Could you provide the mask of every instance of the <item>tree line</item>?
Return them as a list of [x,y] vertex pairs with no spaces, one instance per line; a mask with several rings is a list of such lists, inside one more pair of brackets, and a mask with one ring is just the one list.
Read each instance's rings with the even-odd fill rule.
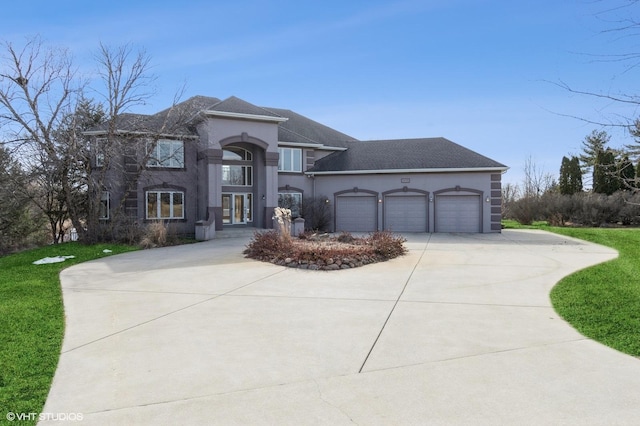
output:
[[[555,225],[564,225],[568,223],[587,226],[604,226],[613,224],[632,225],[640,225],[640,164],[637,160],[640,156],[640,143],[629,144],[617,149],[609,146],[610,136],[605,130],[593,130],[582,142],[580,154],[562,158],[558,180],[553,179],[550,175],[537,171],[530,159],[525,165],[525,178],[521,189],[507,184],[503,190],[504,217],[519,221],[523,224],[529,224],[536,220],[545,220]],[[636,140],[640,137],[640,123],[636,123],[630,132]],[[635,167],[632,158],[637,162]]]

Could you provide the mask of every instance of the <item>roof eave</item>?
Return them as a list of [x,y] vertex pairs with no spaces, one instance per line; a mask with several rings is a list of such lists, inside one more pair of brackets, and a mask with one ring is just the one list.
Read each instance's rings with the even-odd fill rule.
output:
[[[200,137],[198,135],[186,134],[181,134],[159,133],[139,131],[116,130],[113,134],[120,135],[147,136],[153,136],[170,138],[189,139],[197,139]],[[88,136],[101,136],[109,134],[109,131],[105,130],[95,130],[93,131],[86,131],[82,132],[83,135]]]
[[278,141],[278,146],[288,146],[292,147],[311,148],[318,150],[333,151],[346,151],[348,148],[339,147],[327,146],[320,143],[308,143],[298,142]]
[[288,118],[282,117],[277,117],[265,115],[259,115],[240,113],[221,111],[204,110],[202,111],[204,115],[225,118],[246,120],[259,121],[280,123],[288,120]]
[[473,172],[497,172],[504,173],[510,168],[502,165],[502,167],[488,167],[466,168],[435,168],[413,169],[391,169],[369,170],[358,170],[336,171],[307,171],[306,174],[311,175],[350,175],[373,174],[398,174],[421,173],[450,173]]

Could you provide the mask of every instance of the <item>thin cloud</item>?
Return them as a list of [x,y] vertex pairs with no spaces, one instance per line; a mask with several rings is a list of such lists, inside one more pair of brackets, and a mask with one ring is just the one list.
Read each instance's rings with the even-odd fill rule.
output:
[[244,35],[242,31],[230,33],[229,38],[222,42],[216,42],[223,34],[217,32],[209,37],[204,37],[188,44],[188,48],[166,55],[167,62],[177,64],[182,67],[211,64],[211,63],[233,61],[247,58],[262,57],[282,53],[286,54],[296,47],[307,46],[315,42],[320,42],[339,33],[354,30],[406,15],[414,15],[440,6],[439,2],[430,2],[410,0],[388,4],[378,5],[364,9],[340,19],[308,20],[288,27],[284,27],[278,31],[268,31]]

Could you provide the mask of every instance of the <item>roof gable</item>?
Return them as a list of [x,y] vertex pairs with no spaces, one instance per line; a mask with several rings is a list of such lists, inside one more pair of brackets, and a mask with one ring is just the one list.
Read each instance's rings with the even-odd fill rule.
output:
[[260,116],[281,117],[281,116],[269,110],[252,104],[234,96],[228,98],[207,109],[208,111],[225,112],[240,114],[253,115]]

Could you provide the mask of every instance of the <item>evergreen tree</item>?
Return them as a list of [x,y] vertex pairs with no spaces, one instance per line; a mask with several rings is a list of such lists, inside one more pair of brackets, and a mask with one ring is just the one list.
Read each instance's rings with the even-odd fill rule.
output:
[[582,154],[579,155],[579,160],[582,165],[582,172],[586,174],[591,171],[595,174],[594,166],[596,163],[598,153],[604,151],[610,140],[610,135],[605,131],[593,130],[591,134],[585,137],[584,141],[582,143]]
[[627,153],[632,159],[636,159],[640,158],[640,119],[636,119],[633,124],[629,129],[630,134],[635,139],[635,143],[625,145],[625,149]]
[[620,189],[631,189],[635,187],[635,181],[636,171],[632,163],[626,154],[623,159],[619,162],[618,167],[618,173],[620,184]]
[[571,159],[563,157],[560,170],[560,175],[558,187],[561,194],[566,195],[577,193],[582,191],[582,172],[580,168],[579,159],[574,156]]
[[570,166],[570,172],[569,174],[571,178],[570,181],[571,193],[573,194],[578,193],[583,191],[582,171],[581,171],[579,158],[575,156],[572,156],[569,166]]
[[614,152],[610,149],[606,149],[597,153],[595,163],[593,166],[593,192],[610,195],[619,190],[620,188],[620,180],[617,173],[617,169]]
[[564,195],[566,194],[570,194],[569,181],[569,170],[570,164],[569,166],[570,160],[565,156],[563,156],[559,173],[559,179],[558,184],[560,193]]

